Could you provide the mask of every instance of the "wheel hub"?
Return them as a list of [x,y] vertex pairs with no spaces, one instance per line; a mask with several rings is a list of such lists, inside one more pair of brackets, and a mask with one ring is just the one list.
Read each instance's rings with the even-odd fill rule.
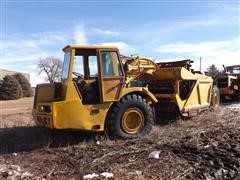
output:
[[142,112],[142,111],[137,108],[130,108],[123,114],[122,119],[122,127],[124,131],[130,134],[135,134],[139,132],[143,126],[144,122],[144,116]]

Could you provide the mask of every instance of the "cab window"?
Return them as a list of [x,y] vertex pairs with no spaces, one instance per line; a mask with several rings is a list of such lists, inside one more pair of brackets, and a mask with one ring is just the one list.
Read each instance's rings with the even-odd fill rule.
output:
[[[84,73],[84,67],[83,60],[83,56],[75,56],[74,59],[73,72],[77,72],[75,73],[82,75],[83,77]],[[73,74],[73,76],[76,76],[76,74]]]
[[98,67],[97,60],[97,56],[90,56],[88,57],[89,67],[89,76],[92,77],[98,77]]
[[69,69],[70,67],[69,68],[70,64],[70,52],[66,52],[68,53],[65,53],[64,58],[63,68],[62,73],[62,79],[64,79],[64,80],[68,78]]
[[103,76],[122,76],[122,72],[120,66],[119,60],[118,59],[117,52],[111,52],[103,51],[102,53],[101,51],[102,67],[102,72]]

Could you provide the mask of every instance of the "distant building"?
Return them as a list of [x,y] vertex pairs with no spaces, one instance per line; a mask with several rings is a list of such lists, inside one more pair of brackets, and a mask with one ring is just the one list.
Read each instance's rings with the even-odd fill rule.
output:
[[6,70],[4,69],[0,69],[0,80],[1,80],[7,75],[13,75],[17,73],[20,73],[24,75],[28,80],[30,83],[30,74],[26,73],[19,72],[15,71]]

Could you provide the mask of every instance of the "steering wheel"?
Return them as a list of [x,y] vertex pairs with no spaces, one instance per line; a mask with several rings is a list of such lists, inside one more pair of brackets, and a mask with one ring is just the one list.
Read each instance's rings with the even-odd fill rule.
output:
[[81,74],[77,72],[72,72],[74,75],[78,77],[79,80],[79,78],[83,78],[85,77]]

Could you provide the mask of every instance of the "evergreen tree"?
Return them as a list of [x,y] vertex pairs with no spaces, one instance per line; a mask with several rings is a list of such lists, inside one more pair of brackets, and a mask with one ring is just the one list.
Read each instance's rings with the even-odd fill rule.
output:
[[211,64],[213,65],[209,66],[209,69],[208,67],[206,73],[205,71],[206,75],[207,75],[213,78],[214,82],[215,85],[216,81],[217,76],[222,72],[218,70],[216,66],[217,65]]
[[17,73],[13,75],[17,80],[19,83],[22,89],[23,95],[23,97],[30,97],[34,94],[33,93],[30,83],[26,77],[20,73]]
[[3,80],[2,84],[0,88],[0,100],[11,100],[21,98],[23,96],[22,89],[19,83],[13,76],[8,75],[4,77]]

